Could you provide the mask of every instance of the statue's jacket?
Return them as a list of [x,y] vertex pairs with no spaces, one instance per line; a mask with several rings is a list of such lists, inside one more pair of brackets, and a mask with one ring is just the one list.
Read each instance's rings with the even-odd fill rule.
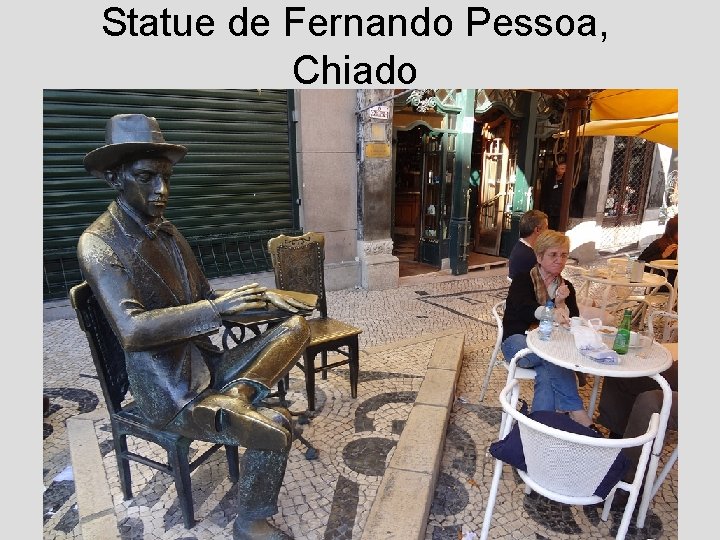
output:
[[[83,232],[78,243],[78,257],[83,275],[88,282],[125,352],[127,371],[133,397],[144,414],[155,427],[162,427],[174,418],[180,410],[209,386],[211,379],[207,362],[220,351],[211,342],[208,335],[219,328],[221,321],[208,299],[212,294],[212,290],[185,238],[166,220],[162,232],[151,236],[114,201],[103,214]],[[173,257],[162,234],[169,234],[174,238],[180,257]]]

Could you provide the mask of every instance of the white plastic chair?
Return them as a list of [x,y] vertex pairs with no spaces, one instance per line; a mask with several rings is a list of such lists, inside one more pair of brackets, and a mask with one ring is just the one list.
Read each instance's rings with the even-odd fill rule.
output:
[[[629,495],[616,538],[622,540],[626,535],[640,491],[645,469],[649,459],[652,443],[658,432],[659,414],[653,413],[646,433],[637,437],[625,439],[605,439],[571,433],[547,426],[529,418],[516,409],[519,380],[513,379],[501,390],[500,399],[504,413],[518,423],[528,472],[516,470],[526,485],[526,494],[533,490],[551,500],[567,504],[586,505],[599,503],[603,500],[593,493],[603,479],[622,448],[643,447],[631,484],[620,480],[613,488],[605,500],[601,520],[607,521],[614,496],[618,488],[628,491]],[[504,464],[501,460],[496,460],[480,540],[487,540]],[[502,439],[510,432],[513,422],[507,421],[500,438]]]
[[[482,402],[485,396],[494,367],[499,362],[508,370],[509,364],[499,357],[503,333],[502,315],[498,312],[505,309],[505,300],[495,303],[492,308],[492,312],[496,322],[497,330],[496,342],[491,356],[486,374],[484,379],[479,398],[479,402]],[[535,370],[531,368],[515,367],[515,378],[527,380],[533,380],[535,377]],[[508,372],[508,381],[511,377],[511,372]]]

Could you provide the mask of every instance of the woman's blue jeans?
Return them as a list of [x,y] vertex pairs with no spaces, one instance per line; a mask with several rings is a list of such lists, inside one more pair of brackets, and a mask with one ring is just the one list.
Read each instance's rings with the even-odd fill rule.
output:
[[[584,406],[578,392],[575,373],[571,370],[556,365],[545,360],[532,352],[517,360],[517,367],[534,368],[536,373],[534,384],[534,395],[532,405],[532,411],[542,410],[561,411],[571,411],[583,409]],[[510,361],[516,353],[527,347],[525,334],[515,334],[510,336],[502,342],[501,346],[506,362]]]

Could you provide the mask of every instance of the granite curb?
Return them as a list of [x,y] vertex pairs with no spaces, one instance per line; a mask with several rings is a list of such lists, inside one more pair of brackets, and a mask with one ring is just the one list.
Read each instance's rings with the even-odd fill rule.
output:
[[438,475],[447,428],[454,399],[456,385],[462,363],[465,334],[453,334],[437,339],[422,385],[389,465],[385,472],[361,536],[362,540],[389,539],[424,539]]
[[75,481],[75,489],[77,496],[77,504],[83,540],[111,540],[120,538],[110,487],[106,474],[94,425],[97,420],[108,420],[105,409],[97,409],[91,412],[77,415],[67,419],[66,427]]

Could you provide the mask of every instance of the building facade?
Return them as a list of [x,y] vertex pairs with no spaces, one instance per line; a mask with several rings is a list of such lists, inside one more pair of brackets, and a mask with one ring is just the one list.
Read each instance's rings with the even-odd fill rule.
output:
[[[168,142],[188,145],[188,156],[176,166],[168,215],[188,237],[208,277],[264,272],[271,268],[265,244],[272,235],[315,231],[326,236],[326,278],[328,289],[360,287],[376,291],[397,286],[403,257],[458,274],[467,273],[469,252],[507,257],[518,237],[517,224],[525,210],[539,207],[539,180],[553,166],[561,106],[541,92],[514,90],[453,89],[399,90],[314,89],[310,90],[46,90],[44,94],[44,299],[65,298],[70,287],[82,279],[74,256],[78,236],[111,200],[114,192],[82,169],[83,154],[103,144],[105,120],[114,114],[137,111],[157,118]],[[665,216],[677,211],[677,152],[637,138],[593,137],[584,142],[570,209],[569,233],[574,257],[583,262],[595,258],[598,252],[644,246],[662,232]],[[400,243],[410,246],[404,256],[397,256]]]

